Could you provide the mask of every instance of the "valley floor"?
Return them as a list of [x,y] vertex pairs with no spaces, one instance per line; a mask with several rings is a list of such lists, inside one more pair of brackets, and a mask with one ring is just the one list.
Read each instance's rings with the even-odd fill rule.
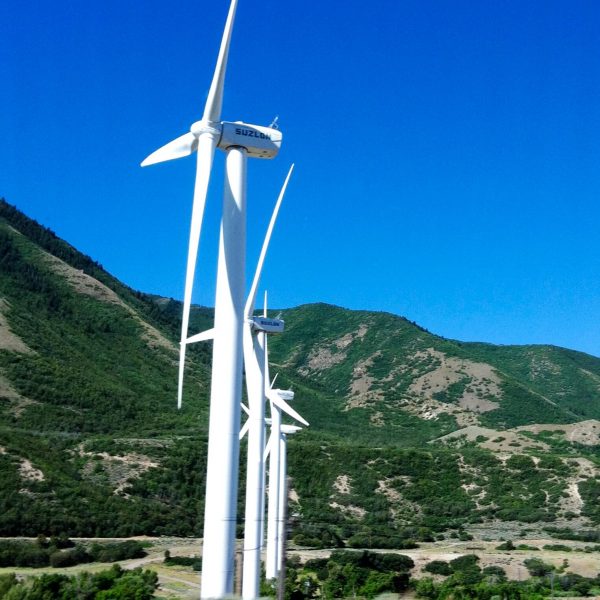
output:
[[[567,563],[565,570],[587,577],[595,577],[600,571],[600,552],[585,552],[583,542],[561,541],[560,543],[571,548],[571,552],[543,549],[545,545],[557,544],[557,540],[540,538],[532,539],[521,538],[514,543],[531,547],[529,549],[506,551],[498,550],[499,540],[489,541],[473,540],[469,541],[447,540],[421,544],[418,549],[396,551],[411,557],[415,563],[411,576],[416,579],[431,575],[422,569],[431,560],[450,561],[466,553],[479,555],[481,567],[496,565],[504,568],[510,580],[523,580],[530,577],[523,561],[534,556],[561,569]],[[202,540],[197,538],[153,537],[135,537],[136,540],[149,543],[147,557],[121,561],[121,566],[126,569],[141,567],[155,571],[159,577],[158,598],[185,599],[199,597],[200,575],[190,568],[163,564],[165,550],[169,551],[172,556],[191,556],[201,554]],[[108,568],[107,563],[90,563],[62,569],[48,567],[41,569],[8,567],[0,569],[0,573],[15,572],[18,576],[25,577],[46,572],[73,574],[82,571],[99,571]],[[327,557],[332,550],[326,549],[316,550],[292,546],[288,550],[288,556],[299,555],[303,562],[310,558]],[[72,538],[76,541],[123,541],[123,538],[100,539],[84,538]]]

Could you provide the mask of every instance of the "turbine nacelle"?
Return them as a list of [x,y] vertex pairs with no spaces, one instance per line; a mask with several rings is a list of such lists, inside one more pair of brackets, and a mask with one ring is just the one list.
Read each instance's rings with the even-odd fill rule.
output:
[[191,125],[190,131],[196,138],[205,133],[211,133],[217,137],[217,147],[223,150],[233,147],[244,147],[249,157],[270,159],[276,156],[281,146],[282,140],[282,132],[275,128],[249,124],[240,121],[216,123],[200,120]]
[[284,330],[285,322],[280,319],[269,318],[262,316],[254,316],[250,318],[250,326],[254,332],[262,332],[270,334],[275,334],[282,333]]
[[286,402],[292,401],[294,398],[294,393],[292,390],[272,389],[272,393],[279,397],[279,399],[280,399]]
[[237,122],[221,122],[221,137],[217,145],[219,149],[226,150],[231,147],[243,147],[246,151],[248,156],[254,158],[273,159],[277,154],[281,146],[283,136],[280,130],[268,127],[248,124],[239,121]]
[[294,434],[300,431],[301,431],[302,428],[298,426],[292,425],[282,424],[280,427],[280,431],[282,434],[289,435]]

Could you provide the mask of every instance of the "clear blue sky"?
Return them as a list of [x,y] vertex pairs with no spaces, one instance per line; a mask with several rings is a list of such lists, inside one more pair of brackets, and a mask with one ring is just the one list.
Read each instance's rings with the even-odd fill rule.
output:
[[[600,3],[595,1],[395,0],[299,2],[284,0],[240,0],[227,77],[223,118],[267,125],[278,113],[285,142],[276,160],[250,162],[248,260],[254,264],[271,209],[290,162],[297,164],[267,261],[264,280],[274,307],[319,301],[400,314],[445,337],[501,343],[552,343],[600,355]],[[133,288],[177,298],[182,296],[195,160],[186,159],[142,169],[138,163],[151,151],[184,132],[201,115],[227,10],[227,0],[62,2],[5,0],[0,5],[0,195],[87,253]],[[219,156],[214,174],[200,253],[196,302],[212,305],[223,156]]]

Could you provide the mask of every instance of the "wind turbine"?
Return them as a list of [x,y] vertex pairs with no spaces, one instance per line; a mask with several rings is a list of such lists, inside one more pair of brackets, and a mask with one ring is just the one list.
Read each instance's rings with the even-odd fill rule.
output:
[[279,442],[280,450],[279,475],[279,495],[278,502],[276,559],[277,565],[277,575],[283,569],[285,569],[284,545],[286,534],[286,520],[285,518],[288,499],[287,476],[287,436],[294,434],[301,430],[301,427],[293,425],[285,425],[281,425]]
[[[258,597],[260,578],[260,553],[263,545],[265,502],[265,461],[270,458],[269,495],[269,515],[274,514],[284,504],[279,498],[279,474],[275,477],[275,470],[279,471],[280,457],[279,431],[283,428],[293,428],[294,426],[281,425],[281,412],[285,413],[308,427],[308,423],[285,401],[294,398],[294,393],[290,390],[273,389],[273,383],[269,383],[269,373],[267,343],[267,339],[264,335],[259,351],[253,351],[248,342],[245,347],[250,349],[244,354],[250,358],[246,363],[246,371],[249,402],[254,394],[254,409],[242,406],[249,417],[239,433],[240,440],[248,433],[254,432],[255,444],[251,445],[251,438],[248,442],[248,465],[244,549],[244,567],[242,594],[243,600],[249,600]],[[253,454],[264,442],[264,423],[271,424],[271,434],[263,453]],[[280,518],[275,517],[269,530],[273,539],[272,544],[277,544],[276,535]],[[272,419],[264,419],[264,403],[265,395],[270,399]],[[258,372],[259,360],[253,360],[253,354],[262,360],[262,373]],[[262,385],[261,402],[258,402],[258,380]],[[249,375],[249,368],[256,371],[256,376]],[[277,499],[271,508],[272,497]],[[266,293],[265,302],[264,317],[266,317]],[[279,321],[270,318],[270,323]],[[273,426],[273,419],[278,422]],[[275,459],[268,455],[275,454]],[[267,557],[271,556],[268,548]],[[257,338],[262,335],[259,330]]]
[[308,422],[289,406],[288,402],[294,400],[294,392],[290,390],[274,389],[270,386],[267,392],[267,397],[270,401],[271,417],[270,421],[271,431],[265,453],[269,458],[269,484],[267,526],[267,544],[265,574],[267,580],[275,578],[278,573],[280,560],[278,556],[279,536],[280,505],[282,505],[280,486],[280,478],[281,450],[280,440],[282,427],[282,410],[307,427]]
[[248,418],[240,434],[240,438],[248,431],[245,519],[243,557],[242,597],[246,600],[251,600],[259,597],[260,577],[260,557],[263,529],[264,467],[263,455],[265,442],[264,426],[265,412],[265,383],[266,337],[267,333],[281,333],[284,328],[284,321],[277,319],[267,319],[266,292],[263,317],[253,317],[257,290],[271,236],[286,189],[294,167],[292,165],[285,180],[274,209],[263,244],[252,284],[245,308],[245,318],[243,338],[244,359],[248,399]]
[[203,569],[201,598],[222,598],[232,594],[233,586],[239,442],[239,435],[244,317],[246,217],[246,158],[273,158],[279,151],[283,135],[277,129],[238,122],[221,121],[224,82],[231,37],[238,0],[232,0],[230,6],[214,74],[201,120],[192,124],[190,131],[155,151],[142,162],[143,166],[187,156],[197,151],[197,164],[188,253],[182,324],[177,405],[181,405],[186,345],[201,338],[197,336],[188,337],[189,317],[197,255],[205,203],[215,149],[226,151],[225,180],[219,246],[215,306],[213,358],[211,391],[204,528]]

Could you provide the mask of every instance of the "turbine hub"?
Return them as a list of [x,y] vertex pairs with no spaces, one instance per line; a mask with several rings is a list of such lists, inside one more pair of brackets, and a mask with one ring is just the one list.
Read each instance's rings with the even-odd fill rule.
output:
[[222,124],[203,120],[201,120],[192,124],[190,128],[191,133],[197,137],[198,137],[203,133],[210,133],[214,135],[218,138],[220,138],[222,133]]

